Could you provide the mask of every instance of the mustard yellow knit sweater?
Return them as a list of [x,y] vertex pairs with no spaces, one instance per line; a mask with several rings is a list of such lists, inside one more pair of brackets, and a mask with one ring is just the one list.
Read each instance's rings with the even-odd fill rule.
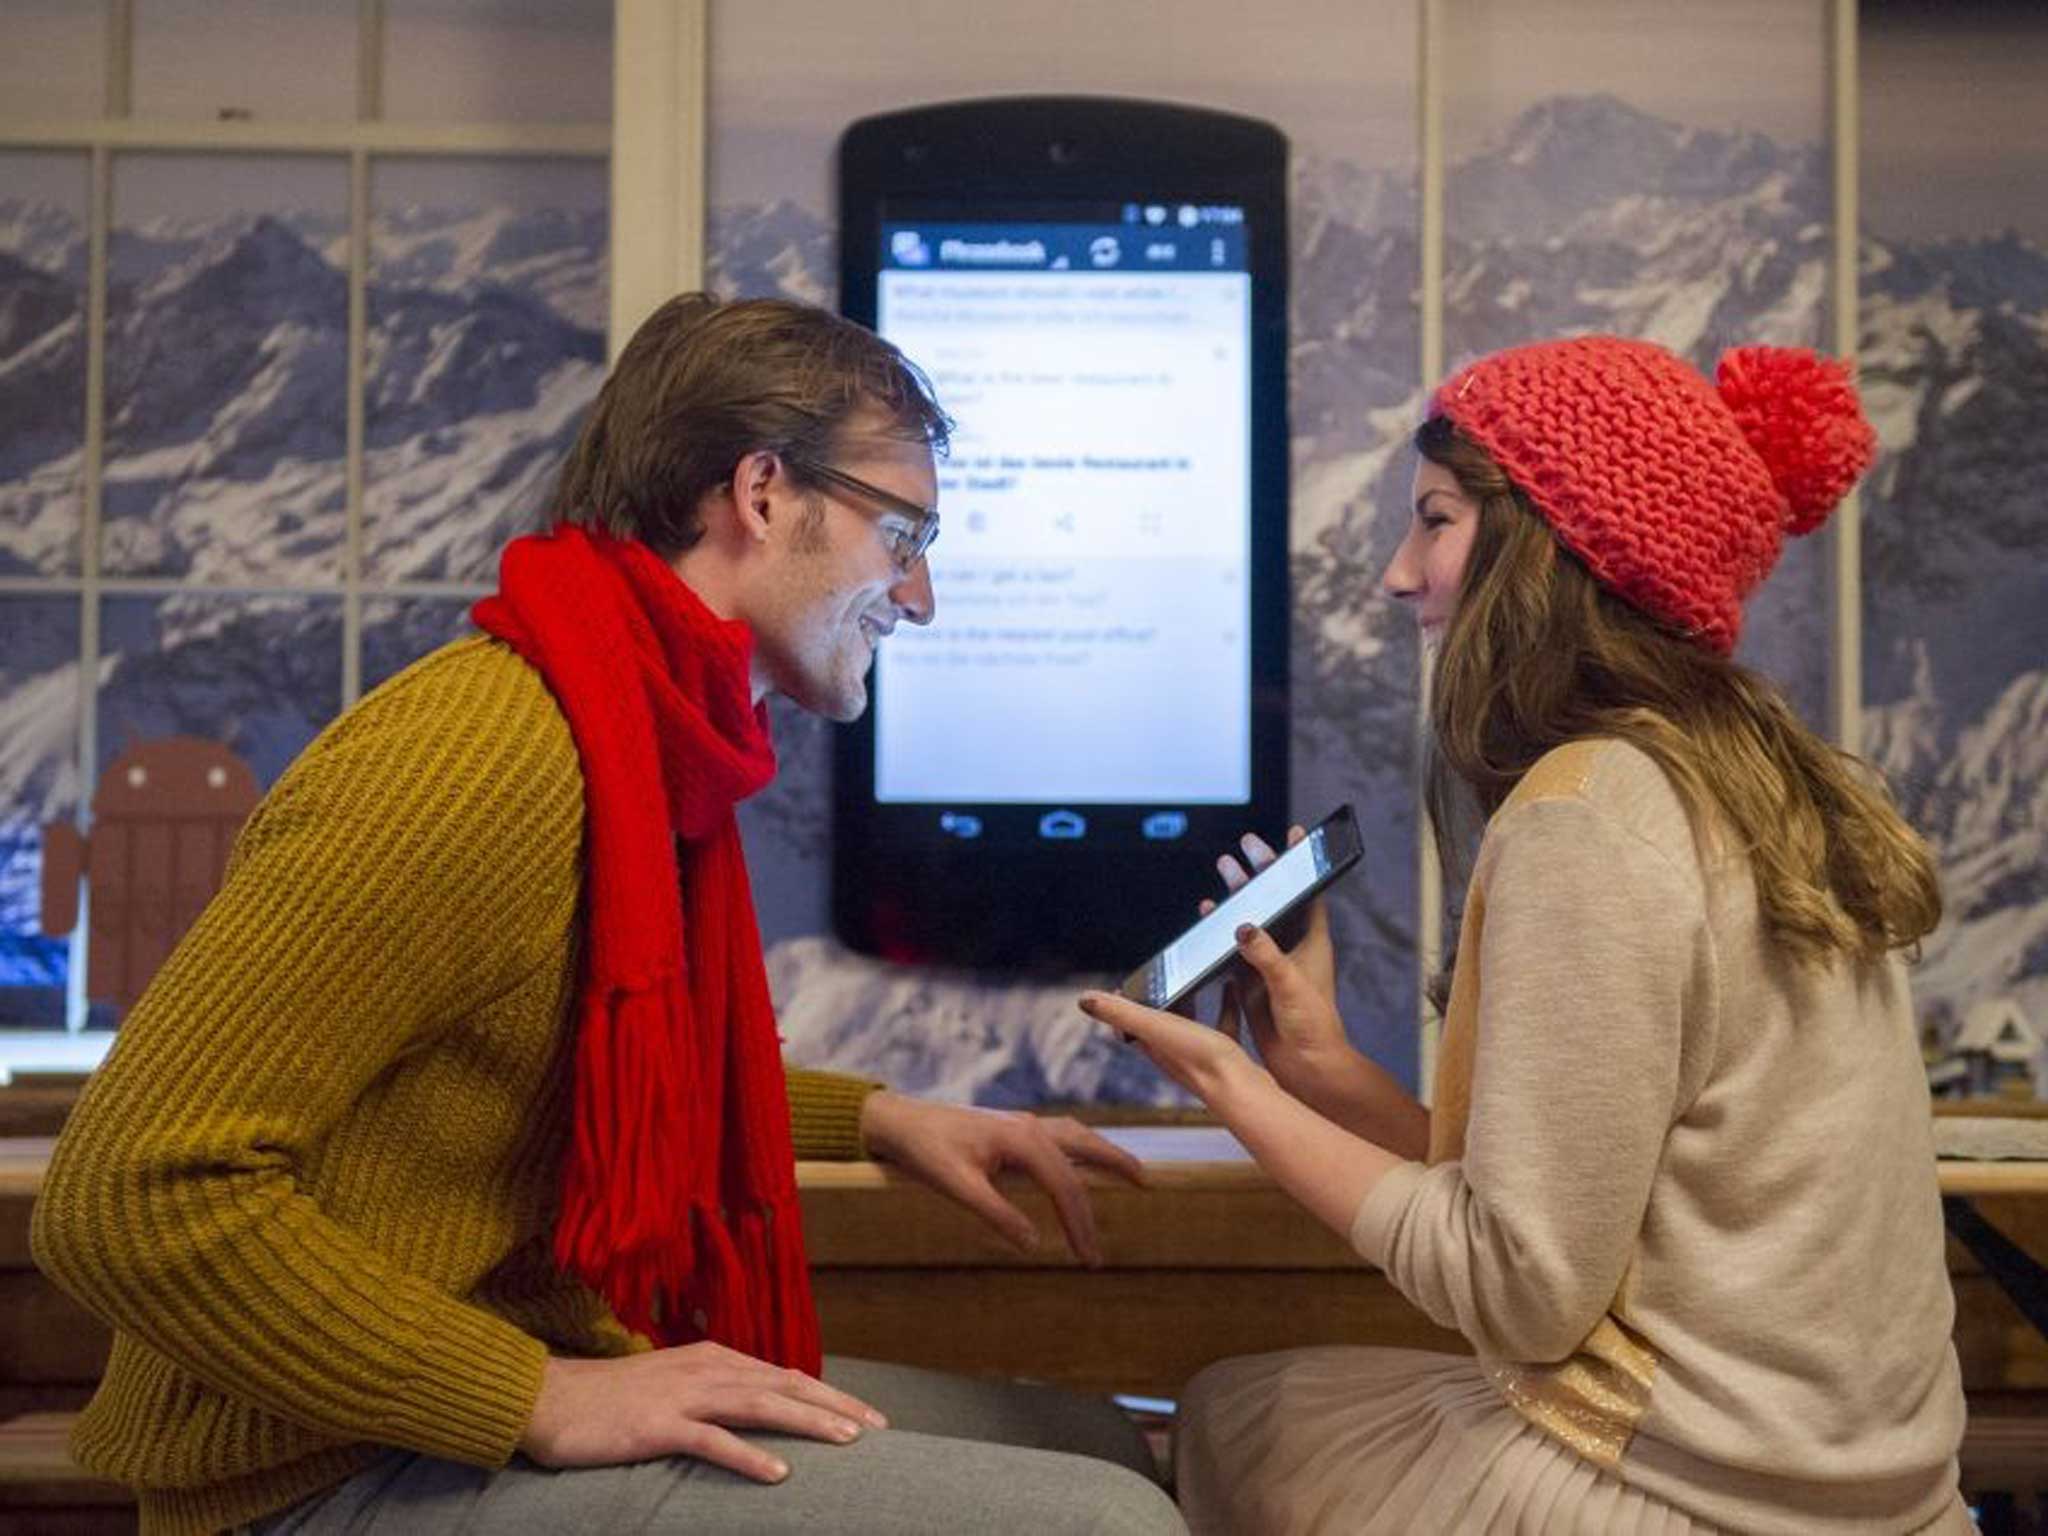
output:
[[[117,1330],[111,1365],[72,1442],[84,1466],[137,1487],[145,1532],[202,1532],[254,1519],[342,1481],[385,1445],[491,1467],[507,1461],[530,1416],[546,1353],[614,1354],[645,1346],[548,1260],[556,1171],[567,1128],[571,1044],[564,1026],[576,971],[584,789],[572,737],[539,675],[498,642],[473,638],[429,657],[337,720],[286,773],[243,830],[226,883],[127,1020],[57,1145],[33,1223],[34,1254],[43,1271]],[[788,1088],[798,1157],[855,1158],[864,1081],[792,1070]]]

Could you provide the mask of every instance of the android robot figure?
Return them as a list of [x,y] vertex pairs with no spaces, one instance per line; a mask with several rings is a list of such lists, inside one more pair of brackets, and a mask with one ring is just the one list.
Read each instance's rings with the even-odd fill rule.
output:
[[69,822],[45,826],[41,890],[42,931],[53,938],[68,935],[77,923],[80,875],[89,883],[89,920],[86,998],[125,1011],[139,998],[152,976],[221,884],[233,839],[262,794],[254,773],[237,755],[218,743],[182,736],[139,742],[122,753],[103,774],[93,796],[91,834],[83,835]]

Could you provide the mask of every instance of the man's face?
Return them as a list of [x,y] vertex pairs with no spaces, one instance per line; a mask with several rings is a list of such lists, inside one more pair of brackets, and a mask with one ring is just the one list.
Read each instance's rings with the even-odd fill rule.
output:
[[[898,566],[881,521],[884,509],[855,490],[828,484],[815,489],[793,485],[787,472],[778,472],[772,490],[782,511],[771,523],[772,560],[761,568],[746,615],[756,635],[756,669],[769,686],[808,710],[842,723],[857,718],[867,706],[866,678],[878,646],[900,621],[929,624],[936,609],[928,567],[921,557],[906,570]],[[893,438],[856,418],[827,464],[921,507],[935,507],[938,489],[932,455],[926,444]]]

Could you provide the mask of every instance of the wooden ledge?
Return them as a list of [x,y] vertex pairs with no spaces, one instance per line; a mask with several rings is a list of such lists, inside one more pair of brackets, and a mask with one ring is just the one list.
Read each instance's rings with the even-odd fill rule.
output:
[[[1191,1126],[1106,1127],[1106,1132],[1145,1162],[1147,1183],[1139,1189],[1107,1175],[1086,1171],[1108,1268],[1361,1270],[1367,1267],[1342,1240],[1307,1216],[1220,1128]],[[815,1267],[933,1267],[1072,1268],[1048,1201],[1028,1179],[1004,1179],[1004,1192],[1038,1223],[1045,1242],[1035,1254],[1020,1254],[956,1204],[893,1168],[873,1163],[802,1162],[796,1167],[810,1253]],[[29,1267],[27,1218],[55,1141],[50,1137],[0,1138],[0,1269]],[[1942,1193],[2033,1205],[2048,1193],[2048,1162],[1950,1162],[1937,1165]]]
[[[1084,1169],[1107,1270],[1369,1270],[1344,1241],[1312,1219],[1217,1127],[1104,1127],[1104,1133],[1145,1163],[1145,1184],[1137,1187],[1109,1174]],[[1066,1249],[1051,1202],[1034,1183],[1017,1175],[1001,1180],[1002,1192],[1038,1224],[1042,1246],[1028,1255],[1012,1248],[978,1217],[901,1172],[875,1163],[801,1163],[797,1174],[812,1267],[1077,1269],[1077,1262]]]
[[66,1442],[77,1415],[63,1412],[36,1412],[0,1419],[0,1509],[132,1506],[135,1495],[125,1486],[91,1476],[72,1462]]

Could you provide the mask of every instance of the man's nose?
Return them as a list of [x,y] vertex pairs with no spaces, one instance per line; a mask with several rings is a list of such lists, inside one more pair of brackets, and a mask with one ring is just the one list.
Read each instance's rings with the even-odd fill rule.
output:
[[889,596],[904,618],[913,624],[928,625],[935,615],[935,599],[928,562],[921,556],[912,567],[890,590]]

